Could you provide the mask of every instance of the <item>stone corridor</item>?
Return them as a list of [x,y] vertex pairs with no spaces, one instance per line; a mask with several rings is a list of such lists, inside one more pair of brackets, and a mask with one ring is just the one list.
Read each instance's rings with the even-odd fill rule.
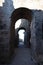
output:
[[12,62],[8,65],[38,65],[34,63],[31,58],[31,55],[30,51],[32,51],[28,48],[16,48],[15,52],[16,54],[16,56],[14,56]]
[[[37,65],[37,63],[38,63],[40,63],[38,65],[42,65],[43,65],[43,10],[38,9],[40,8],[36,9],[32,9],[28,7],[29,5],[31,8],[30,4],[29,4],[25,4],[26,5],[26,7],[24,7],[22,4],[23,4],[24,4],[24,2],[22,2],[21,7],[17,8],[15,8],[15,6],[13,5],[15,5],[14,1],[16,1],[16,0],[4,0],[2,4],[2,6],[0,6],[0,63],[3,63],[1,64],[0,65]],[[20,47],[18,48],[16,48],[18,44],[19,39],[18,41],[19,35],[18,37],[18,32],[20,29],[24,29],[26,32],[25,36],[24,43],[28,44],[23,47],[21,45],[21,49]],[[20,26],[19,23],[18,23],[17,27],[19,25],[19,27],[15,28],[15,24],[16,24],[18,20],[22,19],[21,22]],[[29,3],[29,1],[32,1],[30,0],[26,0],[26,2],[25,3],[28,2]],[[36,63],[32,60],[34,59],[37,61],[35,62],[38,62]],[[17,0],[18,2],[16,3],[19,4],[19,2],[19,0]],[[12,56],[14,52],[14,56],[12,58]],[[3,64],[5,63],[9,63],[10,64]],[[1,3],[2,0],[0,0]],[[43,0],[39,1],[41,2]],[[38,1],[37,5],[39,3]],[[28,45],[29,48],[27,48]],[[19,5],[16,6],[18,7]],[[8,62],[10,61],[10,63]],[[24,20],[25,19],[27,20]],[[10,60],[11,59],[11,62]]]

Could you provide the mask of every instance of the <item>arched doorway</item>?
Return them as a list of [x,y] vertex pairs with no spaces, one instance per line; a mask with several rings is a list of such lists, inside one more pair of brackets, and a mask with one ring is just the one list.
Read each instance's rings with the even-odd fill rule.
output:
[[21,28],[18,32],[18,46],[19,48],[24,47],[25,47],[24,40],[26,30],[25,32],[25,30]]
[[10,50],[11,52],[10,53],[14,52],[14,44],[16,43],[15,40],[15,29],[14,29],[16,21],[19,19],[24,18],[22,19],[26,19],[30,21],[30,25],[31,24],[32,16],[32,11],[29,9],[22,7],[21,8],[15,9],[12,14],[11,17],[11,25],[10,30],[11,28],[10,33]]
[[[18,19],[15,24],[15,29],[14,27],[15,31],[15,38],[16,36],[15,41],[16,42],[14,46],[16,47],[14,48],[16,48],[19,41],[18,36],[18,31],[22,29],[25,30],[25,38],[24,36],[25,40],[24,43],[27,44],[27,45],[29,49],[30,44],[29,46],[29,41],[30,31],[29,33],[30,29],[30,22],[26,19]],[[25,47],[27,48],[26,45]],[[21,32],[22,32],[22,31],[21,30]],[[21,35],[22,35],[22,34],[21,33]]]

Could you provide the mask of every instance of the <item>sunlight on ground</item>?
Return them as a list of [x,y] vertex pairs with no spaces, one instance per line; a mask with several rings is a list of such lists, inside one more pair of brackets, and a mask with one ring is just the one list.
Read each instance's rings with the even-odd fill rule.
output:
[[19,39],[22,39],[24,42],[24,37],[25,33],[24,35],[25,30],[21,30],[17,33],[19,34]]

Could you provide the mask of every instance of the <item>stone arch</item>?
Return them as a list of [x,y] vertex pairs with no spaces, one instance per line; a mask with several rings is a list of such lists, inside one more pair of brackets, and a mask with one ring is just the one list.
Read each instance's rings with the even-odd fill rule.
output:
[[19,30],[24,29],[25,31],[27,30],[23,27],[21,27],[17,30],[17,34]]
[[[18,32],[21,30],[25,30],[26,33],[26,31],[25,27],[20,27],[19,29],[18,27],[17,33],[17,37],[18,39]],[[19,40],[17,39],[17,44]]]
[[14,43],[16,43],[15,40],[15,29],[14,29],[16,21],[19,19],[26,19],[30,21],[31,24],[32,16],[32,11],[29,9],[22,7],[19,8],[14,10],[11,16],[11,21],[10,34],[10,49],[12,53],[14,49]]
[[24,30],[26,33],[26,31],[25,27],[22,27],[18,28],[17,32],[16,35],[17,33],[16,44],[14,45],[18,46],[19,41],[19,37],[18,33],[20,30]]

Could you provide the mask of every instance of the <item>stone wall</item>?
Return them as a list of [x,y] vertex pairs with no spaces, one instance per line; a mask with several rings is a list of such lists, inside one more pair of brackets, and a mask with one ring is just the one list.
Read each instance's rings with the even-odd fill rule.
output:
[[[13,7],[13,3],[12,0],[5,0],[5,3],[3,3],[3,7],[0,7],[0,58],[5,60],[4,61],[5,61],[7,56],[7,58],[8,58],[10,51],[9,53],[10,44],[9,46],[10,36],[10,27],[11,23],[10,25],[11,21],[10,18],[11,14],[14,9]],[[3,60],[2,60],[2,61],[3,61]]]
[[[5,57],[3,58],[8,57],[9,53],[9,49],[10,47],[9,43],[10,37],[10,31],[11,19],[10,21],[11,17],[10,19],[11,13],[12,13],[14,9],[12,0],[5,0],[5,3],[3,3],[3,7],[0,7],[0,57],[1,59],[3,55]],[[43,39],[42,34],[43,36],[42,30],[43,16],[43,11],[39,10],[32,10],[33,12],[33,17],[31,25],[30,29],[31,27],[31,40],[30,38],[31,43],[32,55],[32,57],[36,59],[36,61],[39,55],[43,56]],[[28,26],[25,22],[25,24],[23,23],[22,22],[22,26],[25,26],[27,28],[28,28],[27,25]],[[20,25],[20,27],[21,27],[21,26]],[[41,56],[41,58],[42,58],[42,57]],[[41,59],[40,58],[40,60],[41,60]],[[25,25],[26,24],[26,26]]]
[[[34,11],[34,13],[31,25],[31,38],[30,42],[31,40],[32,53],[33,58],[37,60],[38,62],[41,61],[41,60],[43,56],[43,41],[42,36],[43,32],[42,34],[42,28],[43,16],[43,11],[39,10],[40,11],[35,10],[37,11]],[[39,58],[40,56],[40,60]],[[39,59],[39,60],[38,61],[38,59]],[[42,61],[43,61],[43,60],[42,59]]]

